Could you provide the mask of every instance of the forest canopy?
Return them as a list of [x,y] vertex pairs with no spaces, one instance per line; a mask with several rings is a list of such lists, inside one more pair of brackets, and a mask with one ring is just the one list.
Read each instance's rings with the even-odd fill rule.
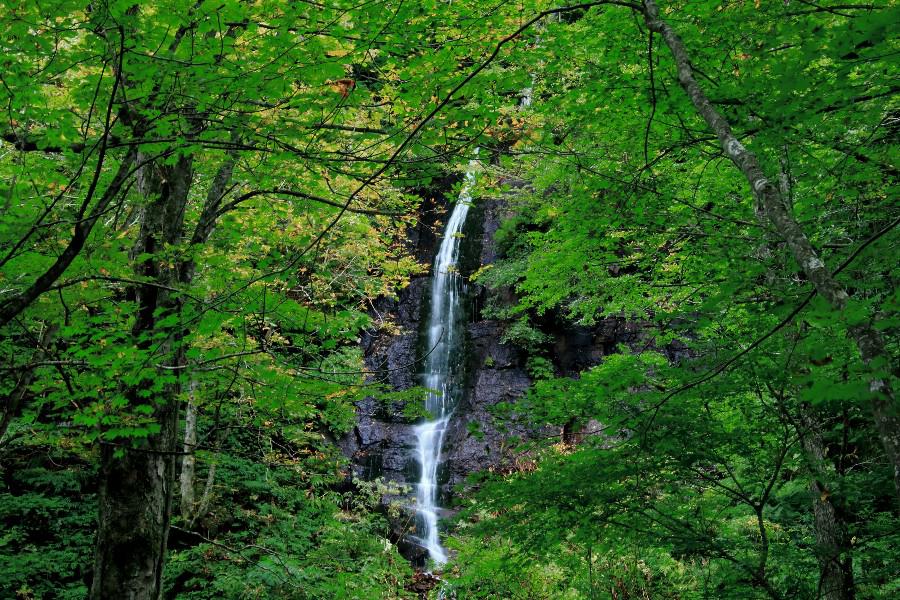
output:
[[[0,598],[56,598],[742,598],[888,599],[900,594],[900,477],[898,180],[900,8],[895,1],[724,0],[555,2],[191,0],[128,1],[0,0],[0,566]],[[528,392],[493,406],[489,426],[509,433],[496,463],[453,491],[453,516],[441,520],[447,565],[412,565],[398,551],[409,535],[405,482],[358,478],[340,441],[355,434],[360,403],[372,398],[410,424],[424,415],[421,388],[397,389],[367,355],[365,341],[406,334],[384,307],[404,306],[410,283],[428,276],[431,260],[416,244],[440,231],[466,174],[475,205],[502,206],[480,265],[464,277],[481,313],[522,360]],[[575,368],[561,359],[565,332],[595,332],[626,328]],[[480,369],[507,369],[491,357]],[[470,437],[486,424],[470,421]]]

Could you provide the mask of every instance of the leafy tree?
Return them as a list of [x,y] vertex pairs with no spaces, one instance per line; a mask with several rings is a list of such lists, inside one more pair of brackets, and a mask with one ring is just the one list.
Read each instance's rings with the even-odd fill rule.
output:
[[25,435],[30,428],[70,424],[74,429],[59,438],[99,449],[99,522],[91,597],[156,597],[160,594],[176,468],[184,454],[177,436],[184,401],[196,392],[196,405],[251,398],[262,414],[279,413],[286,426],[341,431],[348,426],[356,387],[322,370],[330,359],[336,371],[360,371],[360,361],[343,350],[369,321],[359,312],[367,298],[392,293],[419,265],[405,256],[396,236],[414,219],[411,208],[418,201],[393,183],[417,180],[423,169],[397,162],[408,115],[397,115],[391,102],[374,102],[384,85],[373,78],[371,86],[342,84],[360,72],[383,68],[395,34],[385,34],[383,55],[367,41],[392,23],[376,7],[220,4],[175,1],[143,7],[128,2],[56,3],[50,13],[34,2],[4,11],[3,26],[9,31],[3,99],[6,110],[4,172],[10,174],[3,234],[3,280],[9,282],[1,308],[6,356],[4,434],[14,418],[21,418],[7,439]]
[[[886,366],[897,362],[894,264],[896,211],[887,199],[896,182],[886,121],[893,112],[887,59],[897,42],[884,34],[895,8],[887,5],[840,10],[755,3],[670,3],[662,11],[648,2],[572,12],[546,25],[538,45],[522,49],[520,63],[533,74],[535,102],[521,117],[534,132],[517,139],[500,163],[500,182],[515,177],[529,182],[532,189],[516,187],[514,214],[497,235],[505,259],[482,270],[479,280],[496,289],[513,286],[516,302],[493,309],[516,333],[530,326],[538,335],[509,337],[552,359],[552,349],[538,341],[552,314],[589,326],[615,319],[637,319],[644,333],[575,381],[555,379],[545,370],[530,396],[504,413],[562,428],[563,436],[521,449],[538,468],[516,469],[486,486],[470,513],[480,517],[461,549],[461,590],[486,598],[465,582],[483,566],[470,566],[466,552],[482,552],[472,536],[488,535],[509,553],[560,565],[567,551],[580,558],[564,566],[577,578],[611,553],[618,560],[643,560],[652,581],[688,573],[670,580],[676,594],[716,597],[886,597],[896,585],[896,573],[884,569],[882,541],[897,519],[891,489],[896,431],[895,374]],[[601,576],[575,585],[586,597],[620,585]],[[622,594],[649,593],[646,581],[633,580]],[[860,457],[868,466],[852,474],[846,468],[849,455]],[[517,569],[514,558],[501,568]]]
[[[525,347],[535,386],[507,411],[551,435],[520,448],[518,460],[484,483],[457,530],[457,561],[450,573],[459,597],[756,597],[885,598],[896,592],[896,497],[900,494],[897,403],[896,128],[896,3],[594,1],[564,6],[544,2],[307,3],[169,0],[148,5],[110,0],[85,2],[4,4],[0,137],[0,293],[2,514],[5,595],[120,597],[402,597],[407,568],[393,552],[372,484],[350,483],[331,441],[353,425],[353,402],[381,391],[367,382],[357,337],[378,324],[367,314],[375,297],[393,294],[421,269],[403,243],[423,197],[478,145],[495,164],[480,180],[485,193],[503,193],[511,213],[496,236],[503,258],[479,271],[478,281],[504,294],[487,313],[506,322],[505,341]],[[549,322],[590,327],[629,320],[640,331],[575,379],[557,378]],[[98,512],[95,553],[86,550],[94,505]],[[48,579],[37,576],[52,561],[59,565]]]

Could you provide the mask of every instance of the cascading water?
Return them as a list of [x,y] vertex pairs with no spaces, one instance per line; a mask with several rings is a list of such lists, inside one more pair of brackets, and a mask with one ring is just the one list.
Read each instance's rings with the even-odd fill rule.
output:
[[432,417],[415,427],[417,459],[421,467],[421,476],[416,489],[416,510],[419,541],[436,565],[443,565],[448,557],[440,542],[438,526],[438,474],[443,438],[461,389],[460,380],[462,363],[460,349],[464,324],[461,297],[464,290],[457,266],[463,227],[471,202],[471,190],[474,184],[477,161],[473,159],[468,165],[462,189],[446,226],[439,250],[434,260],[430,299],[430,314],[426,332],[428,352],[421,375],[422,384],[430,390],[426,399],[426,408]]

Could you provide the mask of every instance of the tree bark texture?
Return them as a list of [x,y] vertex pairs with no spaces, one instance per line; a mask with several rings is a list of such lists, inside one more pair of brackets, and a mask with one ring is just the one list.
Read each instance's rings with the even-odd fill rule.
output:
[[117,446],[107,445],[102,446],[99,498],[99,519],[94,564],[94,574],[90,595],[91,600],[119,598],[130,600],[157,600],[161,593],[161,582],[167,542],[171,490],[174,470],[173,455],[163,454],[172,446],[167,442],[174,437],[173,419],[168,419],[161,432],[145,448],[125,450],[124,456],[116,456]]
[[819,425],[805,408],[801,416],[804,431],[801,432],[801,440],[811,474],[810,489],[813,504],[814,526],[816,541],[816,556],[820,569],[820,574],[817,598],[824,600],[853,600],[855,596],[855,587],[852,570],[852,558],[846,525],[832,498],[828,483],[829,475],[826,467],[827,461],[825,446]]
[[[750,185],[755,201],[757,215],[765,226],[771,225],[788,246],[794,258],[819,295],[825,299],[836,312],[844,312],[850,297],[818,255],[804,232],[792,215],[776,183],[766,176],[755,154],[745,148],[733,133],[730,124],[714,107],[696,80],[686,47],[674,29],[660,17],[660,11],[654,0],[643,0],[645,22],[649,29],[660,34],[671,52],[676,63],[679,82],[697,111],[716,135],[725,155],[736,165]],[[894,394],[887,380],[874,375],[869,382],[871,397],[870,407],[879,437],[892,468],[896,494],[900,499],[900,415]],[[867,365],[878,359],[886,359],[884,340],[878,331],[869,322],[848,327],[848,334],[855,342],[863,360]]]
[[[141,446],[105,444],[102,449],[99,497],[99,527],[95,550],[94,577],[90,596],[91,600],[125,599],[130,600],[157,600],[161,595],[175,474],[178,431],[178,384],[168,383],[148,400],[140,396],[137,389],[126,390],[131,404],[150,403],[154,421],[161,427],[158,434],[148,436],[146,444]],[[137,346],[153,352],[153,361],[160,365],[177,369],[161,369],[160,373],[180,373],[185,363],[184,350],[180,344],[182,332],[178,326],[161,331],[157,324],[160,319],[180,311],[181,299],[169,291],[180,279],[178,269],[153,256],[165,247],[179,244],[184,236],[184,213],[193,174],[191,157],[180,157],[176,164],[168,166],[149,164],[152,175],[145,174],[149,183],[147,192],[153,196],[145,208],[133,255],[142,257],[142,262],[135,266],[137,274],[159,285],[140,285],[134,288],[139,312],[132,332]],[[139,387],[153,384],[149,380],[140,383]]]
[[[162,395],[153,399],[153,416],[162,431],[148,439],[147,448],[124,448],[124,456],[116,456],[113,447],[105,446],[102,458],[100,494],[100,526],[95,554],[95,571],[90,600],[119,598],[155,600],[160,597],[176,472],[179,414],[178,385],[167,385]],[[184,215],[193,176],[192,158],[183,156],[172,166],[161,166],[151,162],[144,165],[138,177],[141,191],[153,200],[144,208],[138,238],[132,250],[133,257],[150,256],[135,266],[137,274],[159,285],[136,286],[135,291],[139,314],[132,332],[138,345],[148,345],[144,338],[156,336],[158,363],[165,367],[176,367],[167,371],[182,374],[187,363],[181,342],[184,332],[177,326],[167,331],[158,331],[157,322],[160,318],[179,312],[182,300],[168,290],[191,283],[196,265],[190,260],[167,266],[152,255],[166,246],[173,246],[187,241],[193,245],[205,243],[214,230],[219,208],[235,164],[235,156],[229,155],[222,164],[210,186],[200,218],[190,238],[186,240]],[[194,446],[196,442],[196,405],[190,405],[188,410],[184,443],[185,455],[181,480],[182,486],[181,508],[192,523],[206,509],[216,470],[211,466],[199,508],[194,501]],[[131,401],[138,403],[143,401],[133,392]]]
[[197,442],[197,408],[194,395],[196,382],[192,380],[190,386],[188,402],[185,411],[185,416],[183,454],[180,477],[181,511],[182,516],[188,523],[192,520],[195,508],[194,484],[195,472],[195,458],[194,454]]

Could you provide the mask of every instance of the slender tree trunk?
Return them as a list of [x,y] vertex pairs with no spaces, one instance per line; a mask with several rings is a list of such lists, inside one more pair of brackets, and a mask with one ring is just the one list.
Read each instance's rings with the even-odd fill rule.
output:
[[[215,480],[216,462],[210,462],[201,497],[197,500],[195,493],[196,473],[197,425],[198,411],[195,397],[196,381],[192,379],[190,388],[189,399],[185,410],[183,454],[180,477],[181,507],[181,514],[188,528],[192,528],[195,522],[204,515],[207,511]],[[215,452],[219,449],[221,437],[216,435]]]
[[[206,511],[215,477],[215,464],[211,464],[202,496],[198,505],[195,500],[194,484],[196,460],[194,455],[197,441],[197,408],[194,394],[197,383],[192,378],[189,399],[185,415],[184,455],[180,477],[181,493],[181,514],[190,527]],[[190,241],[192,245],[198,245],[206,242],[214,229],[223,198],[227,192],[227,186],[231,180],[236,160],[235,152],[230,152],[219,168],[208,191],[204,205]],[[182,283],[191,283],[196,267],[194,260],[190,259],[181,263],[179,276]],[[237,143],[236,136],[231,139]]]
[[192,379],[190,386],[188,402],[185,411],[185,420],[183,454],[180,477],[181,507],[181,514],[186,522],[190,522],[193,518],[195,510],[194,482],[195,474],[195,453],[197,441],[197,409],[195,398],[196,381]]
[[[194,524],[205,515],[208,509],[215,480],[216,468],[216,462],[211,462],[208,469],[206,481],[200,499],[197,503],[190,521],[188,524],[189,528],[193,528]],[[217,451],[221,442],[217,442],[216,447]]]
[[820,574],[817,597],[823,600],[853,600],[855,596],[855,589],[852,571],[852,558],[846,525],[832,499],[828,483],[829,477],[826,467],[827,462],[825,446],[819,425],[810,413],[808,408],[804,407],[801,411],[802,429],[799,433],[811,474],[810,491],[812,496],[816,542],[816,555],[820,568]]
[[[843,312],[847,306],[849,296],[818,255],[800,226],[793,217],[777,185],[765,175],[755,154],[747,150],[734,135],[728,122],[713,106],[695,78],[686,47],[674,29],[660,17],[660,12],[654,0],[643,0],[644,14],[646,25],[653,31],[661,34],[673,56],[677,67],[679,83],[686,92],[695,108],[717,136],[725,155],[739,168],[751,187],[756,204],[757,214],[764,225],[771,224],[790,249],[794,258],[819,295],[827,301],[836,312]],[[900,415],[894,394],[888,381],[878,376],[873,376],[868,383],[872,395],[870,404],[876,428],[888,459],[892,466],[896,494],[900,498]],[[887,358],[881,334],[870,323],[859,323],[848,328],[848,334],[856,343],[863,361],[867,364]]]

